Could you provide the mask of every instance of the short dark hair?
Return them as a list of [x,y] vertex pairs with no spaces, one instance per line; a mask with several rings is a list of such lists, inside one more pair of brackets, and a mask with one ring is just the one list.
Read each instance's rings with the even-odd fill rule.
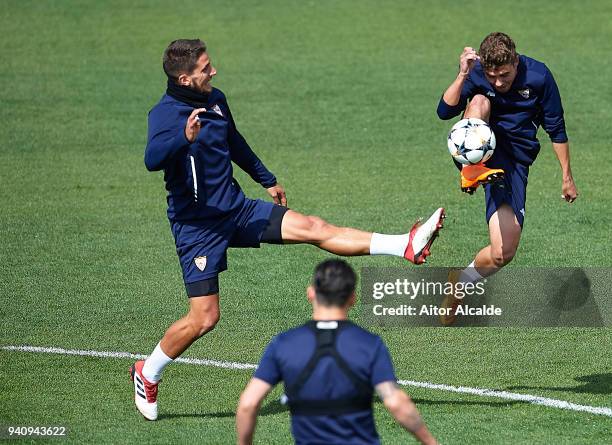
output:
[[356,283],[356,274],[349,264],[342,260],[338,259],[331,259],[322,262],[316,267],[313,278],[313,285],[315,292],[317,302],[324,306],[328,306],[341,307],[345,306],[351,296],[354,292]]
[[513,63],[516,61],[517,55],[514,41],[506,34],[499,32],[495,32],[486,36],[480,45],[479,52],[480,60],[483,68],[490,69]]
[[181,39],[171,42],[164,52],[163,57],[163,67],[164,71],[169,78],[176,81],[181,74],[189,74],[193,72],[201,55],[206,52],[206,44],[200,39]]

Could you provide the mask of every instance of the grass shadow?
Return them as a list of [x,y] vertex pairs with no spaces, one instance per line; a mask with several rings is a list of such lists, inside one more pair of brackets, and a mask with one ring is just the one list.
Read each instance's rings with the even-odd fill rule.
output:
[[603,373],[601,374],[594,374],[583,376],[579,376],[574,378],[575,381],[583,383],[583,385],[577,386],[556,387],[550,386],[526,386],[520,385],[507,387],[506,389],[511,390],[548,390],[578,393],[599,394],[612,394],[612,373]]

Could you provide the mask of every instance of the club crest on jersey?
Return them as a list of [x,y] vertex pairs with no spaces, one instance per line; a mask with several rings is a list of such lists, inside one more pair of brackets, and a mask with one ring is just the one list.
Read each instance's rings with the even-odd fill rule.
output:
[[222,117],[223,117],[223,114],[219,106],[217,104],[212,107],[212,109],[213,111]]
[[523,98],[528,99],[530,96],[530,90],[529,88],[525,88],[527,89],[518,90],[518,92]]
[[205,268],[207,263],[207,257],[205,256],[199,256],[194,259],[194,262],[196,266],[200,271],[204,271]]

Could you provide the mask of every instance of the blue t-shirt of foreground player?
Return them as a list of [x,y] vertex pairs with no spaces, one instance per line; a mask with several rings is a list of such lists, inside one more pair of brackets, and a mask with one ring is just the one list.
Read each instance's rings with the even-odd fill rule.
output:
[[[273,338],[266,349],[254,376],[272,385],[283,381],[286,388],[294,383],[314,353],[316,344],[316,338],[311,326],[321,329],[336,326],[335,322],[312,322],[282,333]],[[380,444],[375,426],[372,409],[347,414],[330,416],[300,415],[292,415],[292,433],[297,444]],[[355,374],[361,379],[369,382],[373,388],[380,383],[388,381],[396,381],[393,365],[387,348],[381,338],[346,320],[337,321],[337,326],[342,327],[337,334],[336,349]],[[299,393],[299,399],[337,399],[353,397],[358,394],[354,384],[338,366],[332,357],[323,356]]]

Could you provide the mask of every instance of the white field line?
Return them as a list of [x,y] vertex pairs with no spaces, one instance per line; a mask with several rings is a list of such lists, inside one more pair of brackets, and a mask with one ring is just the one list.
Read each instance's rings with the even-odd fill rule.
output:
[[531,395],[479,388],[446,385],[444,384],[437,384],[407,380],[399,380],[398,383],[405,386],[412,386],[446,391],[460,393],[489,397],[495,397],[508,400],[519,401],[561,409],[579,411],[612,417],[612,409],[605,407],[597,407],[586,405],[580,405],[566,401]]
[[[98,357],[105,358],[119,358],[142,359],[146,359],[148,355],[138,354],[134,354],[127,352],[100,351],[88,350],[75,350],[52,347],[16,346],[2,346],[0,349],[10,351],[56,354]],[[258,365],[250,364],[203,359],[189,358],[177,358],[173,362],[204,366],[208,366],[232,369],[255,369]]]
[[[418,387],[486,397],[494,397],[509,400],[518,401],[560,409],[571,410],[612,417],[612,409],[607,407],[598,407],[587,405],[581,405],[562,400],[553,399],[539,396],[487,389],[438,384],[408,380],[398,380],[399,385]],[[1,350],[10,351],[85,356],[108,358],[146,359],[147,355],[125,352],[82,350],[77,350],[52,347],[18,346],[11,345],[7,346],[0,346]],[[230,369],[256,369],[257,365],[244,363],[192,358],[178,358],[174,362],[203,366],[209,366]]]

